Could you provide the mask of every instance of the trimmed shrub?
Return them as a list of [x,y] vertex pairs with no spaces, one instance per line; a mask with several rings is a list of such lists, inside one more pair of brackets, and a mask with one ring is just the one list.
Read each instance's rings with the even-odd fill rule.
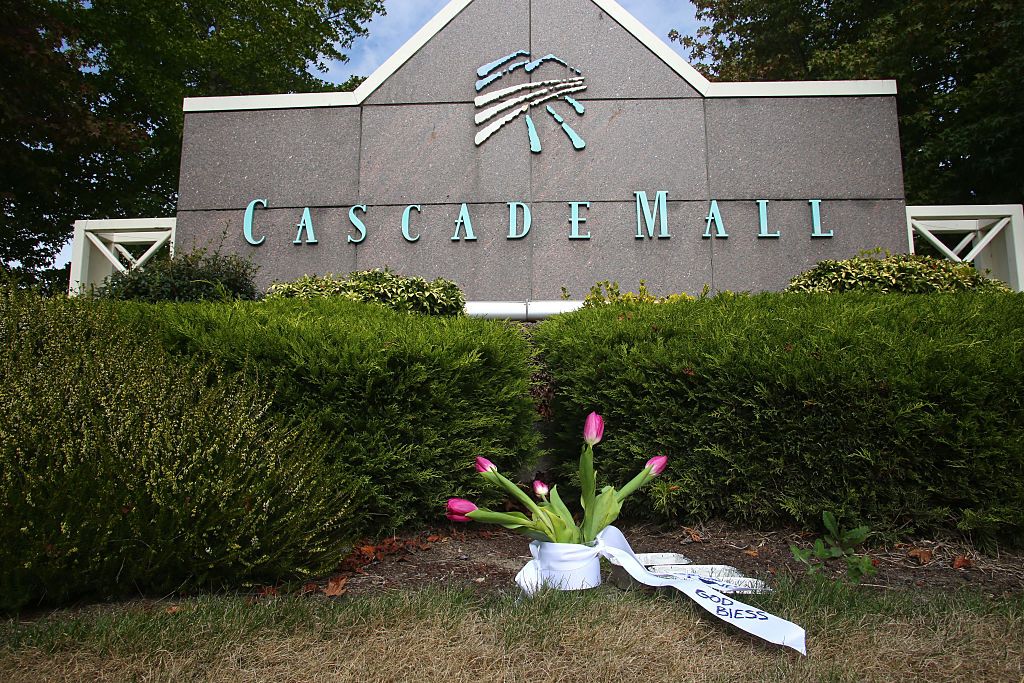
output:
[[841,261],[823,260],[813,268],[793,278],[787,288],[788,292],[815,292],[838,293],[853,291],[868,291],[884,293],[906,293],[915,294],[969,291],[1007,293],[1011,291],[1004,283],[984,276],[971,265],[927,256],[899,254],[880,256],[866,251],[857,257]]
[[461,290],[455,282],[441,278],[431,282],[419,277],[406,277],[398,275],[388,269],[351,272],[346,280],[329,274],[325,276],[305,276],[293,282],[272,284],[266,297],[270,299],[292,298],[305,300],[326,297],[337,297],[345,300],[380,304],[397,311],[439,315],[455,316],[463,314],[466,300]]
[[260,297],[254,281],[257,266],[250,261],[237,255],[211,252],[206,249],[199,249],[171,258],[160,258],[152,260],[143,267],[111,275],[95,293],[98,298],[155,302],[169,301],[186,302],[202,301],[253,300]]
[[847,525],[866,523],[881,531],[927,532],[956,528],[984,539],[1024,540],[1024,296],[967,294],[893,297],[866,294],[828,295],[764,294],[753,296],[723,296],[686,303],[636,307],[605,306],[556,317],[540,324],[533,332],[555,384],[554,418],[564,459],[560,473],[564,480],[572,476],[583,417],[593,409],[605,415],[607,440],[597,448],[598,470],[615,485],[628,480],[638,466],[657,453],[671,456],[669,471],[629,507],[634,514],[654,509],[664,518],[721,518],[763,526],[794,523],[813,528],[828,509]]
[[492,500],[499,495],[484,485],[471,466],[475,456],[485,455],[513,473],[535,457],[538,437],[533,427],[535,412],[530,395],[530,350],[522,331],[512,324],[459,317],[453,318],[403,315],[378,306],[327,298],[307,300],[269,300],[258,303],[135,306],[124,311],[134,313],[140,325],[156,330],[166,347],[177,355],[214,361],[228,369],[258,376],[273,391],[275,412],[307,420],[322,441],[335,443],[331,461],[339,471],[368,479],[369,532],[384,533],[415,519],[436,524],[450,495],[463,495]]
[[270,397],[241,376],[227,377],[214,367],[169,357],[154,339],[124,324],[114,312],[115,304],[82,300],[49,300],[3,288],[0,297],[0,463],[0,610],[16,609],[32,602],[54,603],[83,594],[106,596],[134,592],[164,592],[193,587],[216,587],[320,573],[332,569],[362,523],[358,509],[360,483],[325,465],[329,448],[314,431],[284,424],[269,415]]

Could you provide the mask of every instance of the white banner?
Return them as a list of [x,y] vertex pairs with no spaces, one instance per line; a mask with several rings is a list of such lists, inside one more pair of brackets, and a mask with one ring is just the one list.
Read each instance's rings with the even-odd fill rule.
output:
[[532,595],[545,586],[565,590],[577,590],[596,587],[601,584],[599,559],[602,555],[621,567],[637,581],[650,586],[671,586],[682,592],[711,614],[769,642],[789,647],[806,656],[805,631],[797,625],[735,600],[721,592],[735,589],[742,592],[744,587],[730,585],[727,579],[715,579],[693,575],[676,578],[663,578],[650,573],[637,558],[624,536],[615,526],[609,526],[599,534],[595,543],[591,546],[585,545],[532,542],[530,547],[533,558],[516,576],[516,582],[527,594]]

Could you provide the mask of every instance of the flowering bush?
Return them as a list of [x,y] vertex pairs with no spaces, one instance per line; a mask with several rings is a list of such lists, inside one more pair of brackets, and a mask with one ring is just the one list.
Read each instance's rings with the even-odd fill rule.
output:
[[347,279],[330,274],[323,276],[304,276],[292,282],[279,282],[272,285],[267,294],[267,299],[307,299],[334,297],[354,301],[379,304],[397,311],[442,316],[459,316],[463,314],[465,303],[464,294],[455,282],[442,278],[429,281],[420,277],[407,277],[399,275],[386,268],[349,273]]
[[49,299],[0,287],[0,479],[0,611],[57,603],[83,595],[106,597],[140,592],[164,594],[181,589],[215,588],[306,577],[331,570],[365,523],[365,484],[330,465],[331,444],[300,424],[287,424],[272,411],[272,397],[240,374],[229,375],[212,365],[172,358],[144,331],[125,325],[115,314],[120,305],[80,298]]
[[580,458],[581,505],[584,511],[582,523],[577,524],[571,512],[560,498],[556,486],[549,487],[541,481],[533,482],[533,490],[540,502],[535,501],[514,483],[502,475],[495,464],[483,457],[476,458],[476,469],[487,482],[505,489],[509,493],[530,512],[531,516],[518,512],[497,512],[478,507],[470,501],[458,498],[449,499],[447,506],[447,519],[458,522],[474,521],[495,524],[523,533],[537,540],[559,543],[579,544],[593,542],[600,532],[613,523],[619,516],[623,501],[630,495],[663,472],[667,465],[667,456],[658,456],[650,459],[640,473],[620,489],[605,485],[597,494],[593,447],[603,439],[604,424],[600,415],[592,412],[586,419],[584,430],[584,444]]
[[958,263],[944,259],[912,254],[880,254],[873,252],[863,252],[857,256],[843,261],[823,260],[811,269],[793,278],[786,292],[814,292],[837,293],[856,291],[870,291],[884,293],[921,293],[973,291],[992,293],[1008,293],[1012,290],[1000,281],[989,278],[968,263]]

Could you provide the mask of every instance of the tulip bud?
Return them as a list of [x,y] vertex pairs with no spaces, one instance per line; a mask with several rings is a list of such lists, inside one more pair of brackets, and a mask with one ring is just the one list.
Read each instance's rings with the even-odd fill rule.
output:
[[447,518],[452,521],[461,522],[467,522],[472,521],[466,515],[478,509],[476,505],[468,500],[456,498],[448,499],[447,506]]
[[533,490],[536,496],[542,499],[546,499],[546,498],[549,493],[550,489],[546,484],[539,480],[535,480],[533,483]]
[[604,426],[603,420],[601,416],[594,411],[586,417],[584,429],[584,440],[588,445],[593,446],[600,442],[603,436]]
[[478,473],[491,472],[497,472],[498,468],[494,463],[483,457],[477,457],[475,463],[475,468]]
[[646,467],[651,468],[651,476],[657,476],[663,473],[667,466],[668,459],[667,456],[657,456],[652,458],[646,463]]

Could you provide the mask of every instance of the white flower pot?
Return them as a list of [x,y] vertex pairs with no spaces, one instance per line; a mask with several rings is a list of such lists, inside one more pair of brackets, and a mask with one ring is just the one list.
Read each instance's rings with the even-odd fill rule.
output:
[[536,541],[531,544],[531,551],[537,563],[540,583],[544,586],[564,591],[581,590],[597,587],[601,584],[600,563],[600,555],[592,545],[570,544]]

